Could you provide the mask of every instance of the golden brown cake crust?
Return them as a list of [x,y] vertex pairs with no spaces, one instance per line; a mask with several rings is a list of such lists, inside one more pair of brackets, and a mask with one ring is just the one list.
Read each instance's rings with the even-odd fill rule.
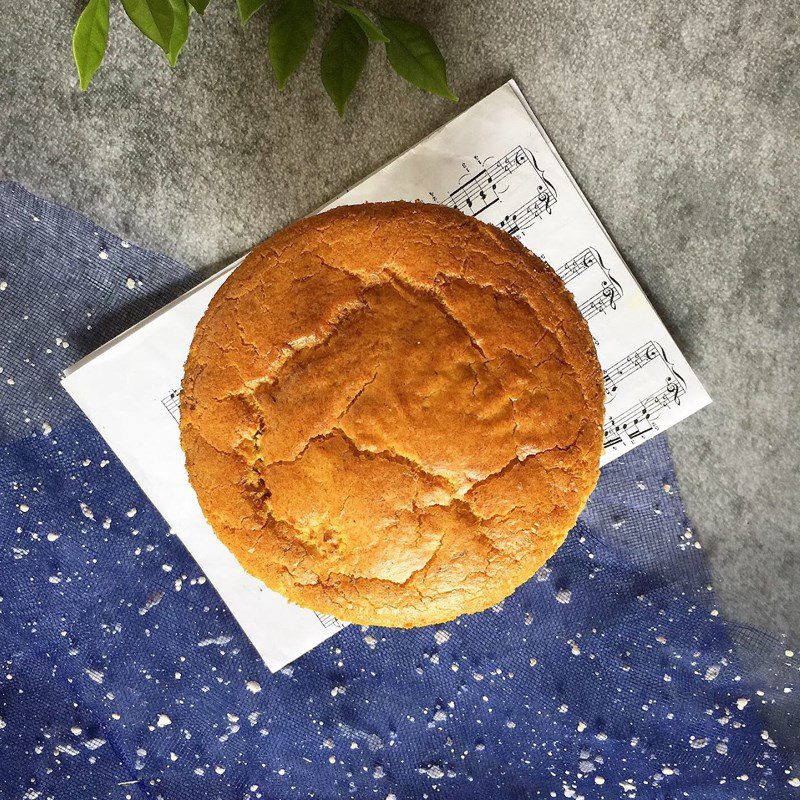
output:
[[248,571],[296,603],[360,624],[412,626],[441,622],[494,605],[534,574],[564,540],[596,483],[602,442],[603,386],[592,338],[570,294],[552,270],[509,235],[443,206],[397,202],[340,207],[290,225],[255,249],[220,288],[198,326],[185,367],[181,405],[181,435],[189,476],[210,525]]

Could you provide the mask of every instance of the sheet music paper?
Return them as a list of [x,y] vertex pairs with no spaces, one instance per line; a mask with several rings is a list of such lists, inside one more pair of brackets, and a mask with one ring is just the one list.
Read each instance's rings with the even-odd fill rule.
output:
[[[604,373],[607,407],[604,429],[604,464],[673,425],[711,401],[643,293],[512,80],[327,206],[397,199],[443,203],[506,230],[549,263],[565,281],[589,325]],[[183,365],[197,324],[209,302],[238,261],[73,366],[64,377],[63,383],[196,559],[272,671],[281,668],[337,631],[344,623],[291,604],[244,571],[206,523],[187,478],[179,438],[180,385]]]

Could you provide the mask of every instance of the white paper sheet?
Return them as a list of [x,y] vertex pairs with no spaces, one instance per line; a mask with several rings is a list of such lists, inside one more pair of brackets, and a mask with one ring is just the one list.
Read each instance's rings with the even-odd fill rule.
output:
[[[423,200],[447,204],[507,230],[550,264],[562,276],[590,325],[606,380],[605,463],[673,425],[711,401],[643,293],[512,80],[328,206],[394,199]],[[271,670],[279,669],[336,632],[342,623],[291,604],[246,573],[206,523],[186,476],[177,423],[182,369],[195,328],[209,301],[238,261],[73,366],[64,377],[63,383],[196,559]]]

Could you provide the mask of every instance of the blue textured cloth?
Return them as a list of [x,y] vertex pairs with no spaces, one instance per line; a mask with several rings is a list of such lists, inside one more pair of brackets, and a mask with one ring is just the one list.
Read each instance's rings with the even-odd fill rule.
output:
[[[187,552],[96,432],[58,385],[59,371],[195,282],[193,271],[162,256],[131,246],[66,209],[53,206],[8,183],[0,186],[0,612],[0,795],[4,798],[163,798],[169,800],[208,798],[476,798],[775,798],[800,796],[789,769],[798,752],[797,729],[768,721],[798,677],[792,660],[766,680],[745,662],[715,606],[703,555],[683,511],[665,439],[660,437],[604,468],[599,486],[566,543],[535,578],[495,609],[440,626],[409,631],[350,627],[276,675],[271,675]],[[767,640],[750,634],[762,650]]]

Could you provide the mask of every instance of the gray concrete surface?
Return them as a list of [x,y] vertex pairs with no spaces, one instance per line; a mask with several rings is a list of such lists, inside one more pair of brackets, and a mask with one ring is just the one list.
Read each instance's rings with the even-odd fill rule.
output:
[[223,263],[288,221],[315,208],[511,77],[516,77],[539,117],[716,402],[669,434],[686,503],[712,564],[722,608],[737,619],[797,638],[800,633],[800,536],[798,529],[800,450],[797,358],[800,351],[798,268],[800,257],[800,108],[798,7],[794,0],[693,2],[487,2],[395,2],[375,0],[375,6],[425,21],[442,44],[459,106],[424,95],[392,76],[381,53],[375,52],[345,120],[340,121],[325,97],[317,75],[319,45],[283,95],[276,91],[266,61],[264,14],[242,32],[231,0],[214,0],[204,21],[198,20],[177,69],[171,73],[157,49],[132,30],[115,2],[108,58],[87,95],[79,92],[71,63],[69,35],[81,4],[75,0],[0,0],[0,170],[37,193],[71,206],[119,233],[202,268]]

